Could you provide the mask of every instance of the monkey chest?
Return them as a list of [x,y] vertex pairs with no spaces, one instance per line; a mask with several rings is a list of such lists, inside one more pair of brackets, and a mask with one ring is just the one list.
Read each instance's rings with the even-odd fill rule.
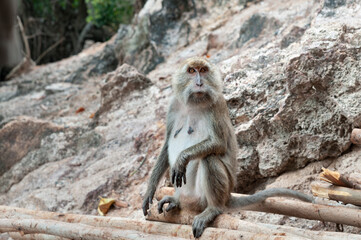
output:
[[210,127],[207,120],[204,116],[200,115],[195,115],[191,116],[180,116],[175,122],[174,126],[172,130],[168,144],[168,151],[170,166],[173,166],[179,155],[182,151],[206,139],[209,135],[209,131]]

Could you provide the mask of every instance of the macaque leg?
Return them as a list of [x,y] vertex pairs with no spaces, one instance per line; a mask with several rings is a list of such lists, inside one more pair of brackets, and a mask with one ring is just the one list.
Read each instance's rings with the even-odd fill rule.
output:
[[196,239],[201,236],[205,228],[220,214],[221,214],[230,195],[230,183],[229,176],[225,167],[221,161],[219,156],[214,155],[210,155],[201,161],[201,167],[204,174],[202,180],[204,184],[205,197],[207,202],[207,206],[204,211],[195,217],[192,226],[193,234]]

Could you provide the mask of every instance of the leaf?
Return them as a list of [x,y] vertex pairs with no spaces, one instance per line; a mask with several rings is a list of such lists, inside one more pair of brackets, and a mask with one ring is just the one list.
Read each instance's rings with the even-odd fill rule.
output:
[[110,207],[114,204],[116,200],[112,198],[104,198],[100,197],[100,200],[98,205],[98,209],[97,209],[99,214],[102,216],[104,216],[108,211]]
[[76,110],[76,114],[80,113],[81,112],[85,111],[85,108],[83,107],[81,107]]

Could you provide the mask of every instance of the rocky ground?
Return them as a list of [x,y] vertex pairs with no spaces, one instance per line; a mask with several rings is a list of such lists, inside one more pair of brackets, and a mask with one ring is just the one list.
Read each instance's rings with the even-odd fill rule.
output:
[[[151,169],[160,150],[164,137],[166,108],[171,93],[170,80],[175,67],[186,58],[197,55],[206,57],[220,67],[224,80],[224,90],[239,144],[237,192],[253,192],[262,188],[285,187],[310,193],[310,183],[317,179],[322,167],[350,174],[361,173],[361,148],[350,144],[350,134],[353,128],[361,126],[361,2],[357,0],[327,0],[303,1],[299,0],[265,1],[242,0],[224,1],[208,0],[194,1],[149,0],[130,25],[122,25],[114,38],[106,43],[94,45],[77,55],[55,63],[35,67],[33,71],[0,84],[0,204],[34,209],[64,212],[95,214],[99,196],[113,196],[128,203],[128,207],[111,211],[110,215],[143,218],[140,208]],[[249,221],[282,224],[310,229],[336,230],[335,224],[304,220],[277,215],[249,212],[232,213]],[[346,232],[361,233],[360,229],[344,226]],[[160,185],[170,185],[165,178]]]

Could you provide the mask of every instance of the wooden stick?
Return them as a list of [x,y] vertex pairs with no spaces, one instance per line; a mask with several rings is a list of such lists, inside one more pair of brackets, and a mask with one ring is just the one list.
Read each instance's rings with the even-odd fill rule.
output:
[[37,65],[44,56],[45,56],[54,49],[65,40],[65,37],[60,38],[57,42],[56,42],[53,44],[48,48],[35,60],[35,61]]
[[[264,212],[286,215],[291,216],[313,220],[317,220],[349,225],[359,227],[361,227],[361,210],[352,208],[314,204],[305,202],[287,199],[279,198],[267,198],[264,202],[247,206],[241,209],[246,210]],[[172,188],[162,188],[157,191],[156,199],[160,199],[167,195],[173,195],[174,189]],[[233,196],[237,197],[242,196],[246,196],[241,194],[232,193]]]
[[0,232],[2,228],[10,229],[9,228],[13,231],[18,231],[26,233],[35,234],[39,233],[78,240],[86,239],[91,240],[116,239],[155,239],[153,240],[162,239],[173,239],[171,238],[151,235],[133,231],[120,230],[103,227],[97,227],[80,224],[68,223],[57,221],[52,220],[34,219],[25,219],[21,220],[17,219],[0,219]]
[[[211,226],[218,228],[224,228],[234,230],[244,231],[252,233],[258,233],[269,234],[269,239],[276,239],[280,236],[284,236],[288,238],[293,237],[300,237],[321,240],[337,240],[348,239],[361,240],[361,236],[352,234],[344,233],[332,232],[314,231],[286,226],[282,226],[269,224],[257,224],[241,220],[226,214],[220,214],[216,219]],[[191,225],[194,217],[198,212],[188,210],[184,209],[178,210],[174,210],[160,214],[157,213],[157,207],[154,203],[149,212],[150,213],[147,218],[149,220],[165,222],[169,222],[181,224],[186,224]]]
[[[63,214],[41,211],[37,211],[5,206],[0,206],[0,218],[17,219],[31,218],[48,219],[74,223],[81,223],[98,227],[104,227],[122,229],[133,230],[149,234],[155,234],[159,235],[177,237],[190,239],[193,238],[192,227],[187,225],[172,224],[159,222],[154,222],[142,220],[136,220],[117,217],[103,217],[86,215],[68,214]],[[262,240],[265,239],[277,239],[281,240],[286,238],[283,236],[276,236],[279,238],[270,238],[271,235],[259,233],[252,233],[245,231],[239,231],[224,229],[220,229],[209,227],[204,232],[200,239],[240,239],[241,235],[248,239]],[[289,238],[286,239],[305,239],[299,237]]]
[[26,52],[26,56],[24,56],[28,59],[31,59],[31,54],[29,45],[28,41],[28,37],[26,36],[24,28],[21,20],[19,16],[17,16],[17,20],[19,25],[19,27],[23,40],[25,47]]
[[361,206],[361,190],[357,190],[355,189],[337,186],[331,185],[333,184],[321,183],[315,183],[311,184],[313,194],[316,196],[326,198],[337,201],[341,201],[345,203],[348,203],[356,205]]

